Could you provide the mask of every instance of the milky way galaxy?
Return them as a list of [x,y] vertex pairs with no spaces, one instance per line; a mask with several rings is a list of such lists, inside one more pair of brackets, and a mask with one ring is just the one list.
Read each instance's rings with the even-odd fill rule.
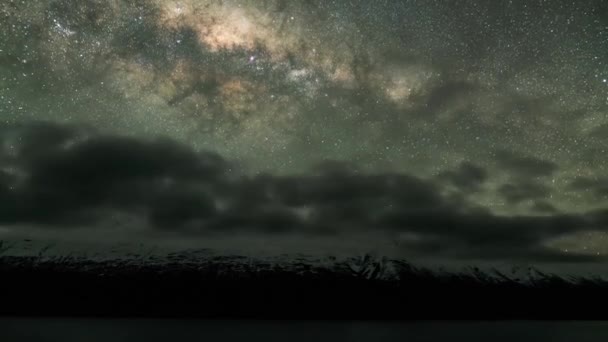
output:
[[[0,117],[2,128],[0,159],[0,199],[12,204],[0,210],[0,233],[42,237],[75,224],[72,236],[87,235],[87,227],[113,227],[121,237],[122,230],[183,236],[203,236],[212,230],[215,239],[251,241],[282,236],[289,250],[309,243],[325,250],[321,241],[339,241],[366,249],[365,241],[381,242],[406,255],[488,259],[601,260],[607,252],[608,146],[608,3],[604,1],[432,1],[138,0],[4,0],[0,5]],[[199,164],[208,153],[218,159],[222,175],[200,179],[183,170]],[[96,173],[85,164],[108,165],[107,177]],[[129,171],[111,171],[125,166],[116,160],[136,160]],[[75,176],[79,182],[63,179],[58,170]],[[142,164],[159,172],[134,172]],[[86,181],[105,188],[84,190]],[[178,156],[160,156],[161,151]]]

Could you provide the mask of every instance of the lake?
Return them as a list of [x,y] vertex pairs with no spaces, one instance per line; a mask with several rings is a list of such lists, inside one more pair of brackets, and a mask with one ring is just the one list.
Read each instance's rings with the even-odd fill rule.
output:
[[5,318],[0,321],[1,341],[6,342],[49,342],[53,341],[70,342],[131,342],[144,341],[148,342],[163,341],[263,341],[316,342],[329,341],[333,342],[346,341],[366,342],[413,341],[491,341],[495,342],[508,341],[544,341],[563,342],[608,341],[608,322],[409,322],[338,322],[304,321],[211,321],[189,320],[99,319],[37,319]]

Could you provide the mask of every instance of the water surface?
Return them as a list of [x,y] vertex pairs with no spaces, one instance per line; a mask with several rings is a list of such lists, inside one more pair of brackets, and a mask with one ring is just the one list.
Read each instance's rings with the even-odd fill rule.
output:
[[495,342],[510,341],[524,342],[529,341],[579,342],[608,340],[608,322],[468,322],[464,323],[450,322],[335,322],[271,321],[209,321],[191,320],[83,319],[15,319],[0,319],[1,340],[8,342],[58,341],[65,342],[102,342],[211,341],[282,341],[296,342],[347,341],[365,342],[414,341],[491,341]]

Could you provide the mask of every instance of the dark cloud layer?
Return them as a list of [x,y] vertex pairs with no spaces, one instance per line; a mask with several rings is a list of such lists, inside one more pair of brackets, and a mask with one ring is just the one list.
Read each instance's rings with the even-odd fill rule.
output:
[[[401,173],[358,173],[336,163],[327,162],[314,173],[286,176],[263,174],[248,176],[231,173],[231,163],[215,153],[196,152],[187,146],[168,139],[138,139],[98,133],[75,126],[39,123],[4,128],[0,137],[3,146],[13,146],[3,150],[3,169],[0,179],[0,198],[3,204],[0,219],[3,225],[33,225],[69,231],[69,227],[90,227],[108,224],[109,213],[125,213],[142,218],[147,229],[169,231],[193,237],[209,234],[219,235],[240,232],[270,235],[301,234],[312,236],[331,236],[340,239],[359,232],[375,235],[397,236],[405,234],[410,238],[399,242],[407,253],[458,258],[504,258],[508,259],[577,260],[576,254],[565,255],[543,244],[550,239],[587,230],[604,230],[608,221],[608,212],[596,211],[580,214],[553,213],[547,216],[504,216],[495,214],[459,196],[443,194],[440,180],[425,179]],[[464,164],[446,176],[466,193],[485,179],[484,172],[470,164]],[[500,190],[509,201],[543,198],[543,189],[521,184],[521,187],[505,186]],[[590,256],[581,255],[579,260],[590,260]]]

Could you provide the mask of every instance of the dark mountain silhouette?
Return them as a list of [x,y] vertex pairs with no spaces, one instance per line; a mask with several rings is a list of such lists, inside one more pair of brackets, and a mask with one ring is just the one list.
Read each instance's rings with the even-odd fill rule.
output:
[[483,271],[475,267],[456,273],[418,267],[406,261],[366,255],[354,258],[334,258],[316,259],[304,256],[284,256],[266,259],[241,256],[218,256],[203,250],[191,250],[163,256],[133,254],[121,259],[95,259],[82,257],[9,256],[0,256],[0,314],[15,316],[173,317],[288,319],[543,319],[607,318],[601,309],[608,303],[608,282],[601,278],[563,277],[533,269],[513,269],[510,273],[498,270]]

